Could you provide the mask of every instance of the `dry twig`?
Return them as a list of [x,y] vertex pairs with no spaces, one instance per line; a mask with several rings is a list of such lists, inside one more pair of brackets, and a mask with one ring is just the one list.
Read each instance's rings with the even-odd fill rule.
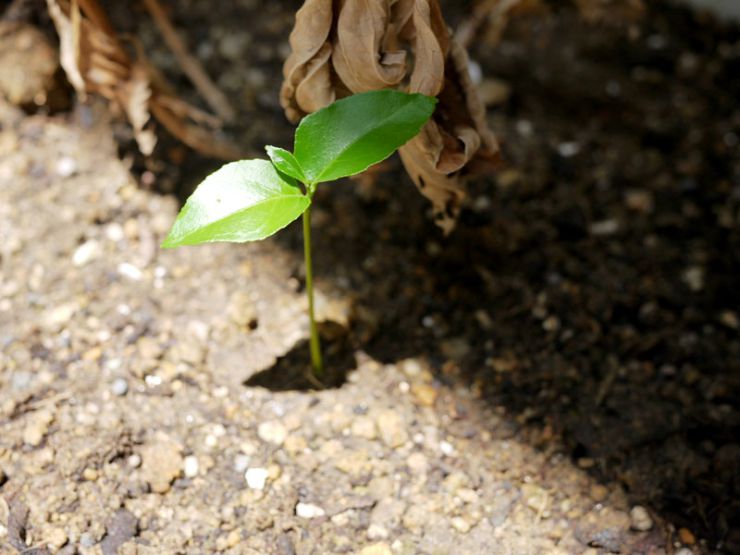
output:
[[142,0],[161,33],[166,43],[177,59],[182,69],[207,103],[221,118],[228,121],[235,117],[236,113],[226,97],[210,78],[196,58],[189,54],[185,43],[170,21],[158,0]]

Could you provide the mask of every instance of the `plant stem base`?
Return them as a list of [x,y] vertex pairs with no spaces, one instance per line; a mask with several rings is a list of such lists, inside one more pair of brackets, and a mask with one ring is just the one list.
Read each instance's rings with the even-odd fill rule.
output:
[[315,376],[322,376],[324,369],[321,351],[320,339],[315,318],[314,305],[314,293],[312,263],[311,232],[311,210],[309,206],[303,214],[304,255],[305,261],[306,287],[306,291],[308,299],[308,308],[310,324],[310,348],[312,368]]

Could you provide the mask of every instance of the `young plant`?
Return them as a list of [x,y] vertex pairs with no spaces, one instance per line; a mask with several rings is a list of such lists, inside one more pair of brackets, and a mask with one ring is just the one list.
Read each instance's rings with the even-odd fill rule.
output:
[[300,122],[295,135],[293,153],[278,147],[266,146],[270,160],[245,160],[227,164],[209,176],[200,184],[181,210],[162,246],[168,248],[214,242],[245,242],[265,239],[303,215],[303,227],[306,287],[310,325],[310,350],[312,367],[315,375],[322,375],[323,365],[319,336],[315,319],[311,240],[310,207],[318,184],[354,175],[383,160],[416,135],[434,111],[436,99],[418,94],[408,94],[391,90],[382,90],[352,95],[306,117]]

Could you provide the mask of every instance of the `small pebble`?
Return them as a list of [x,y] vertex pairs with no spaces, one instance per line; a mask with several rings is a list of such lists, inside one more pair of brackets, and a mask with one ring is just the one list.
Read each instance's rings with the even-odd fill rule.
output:
[[141,465],[142,461],[141,457],[137,454],[133,454],[127,458],[127,463],[130,468],[137,468]]
[[268,470],[264,468],[258,468],[256,467],[247,469],[245,473],[245,477],[248,487],[255,490],[264,490],[268,476]]
[[692,292],[697,292],[702,291],[705,285],[705,273],[703,268],[698,266],[693,266],[686,269],[683,273],[682,278]]
[[379,412],[376,416],[376,424],[380,434],[381,438],[386,445],[391,448],[396,448],[401,446],[408,441],[408,435],[405,427],[405,423],[400,414],[390,409]]
[[351,426],[351,431],[352,435],[369,440],[374,440],[377,436],[377,429],[374,421],[369,416],[358,416],[353,422]]
[[570,158],[580,153],[581,149],[580,145],[576,142],[564,142],[557,145],[557,150],[559,155],[564,158]]
[[618,232],[619,228],[619,222],[613,219],[603,220],[604,221],[595,222],[590,225],[590,233],[595,236],[608,236],[613,235]]
[[605,500],[608,496],[609,492],[608,488],[603,485],[599,484],[593,484],[590,489],[590,495],[593,500],[597,502],[601,502]]
[[368,539],[372,540],[376,540],[387,539],[389,536],[389,531],[382,526],[376,524],[372,524],[368,527],[367,534]]
[[308,519],[317,518],[321,517],[325,515],[325,511],[320,507],[316,505],[307,503],[299,502],[295,508],[295,513],[297,517]]
[[727,310],[720,313],[720,322],[727,327],[736,330],[740,329],[740,319],[736,313],[732,311]]
[[250,460],[249,456],[245,454],[240,454],[235,457],[234,464],[234,470],[239,473],[244,473],[249,466]]
[[258,428],[258,435],[263,441],[277,445],[282,445],[287,437],[288,432],[285,426],[280,421],[268,421],[260,424]]
[[183,465],[183,473],[186,478],[193,478],[197,476],[199,472],[199,462],[197,456],[193,455],[189,455],[184,458]]
[[120,275],[129,279],[133,281],[139,281],[143,278],[143,274],[141,270],[132,264],[124,262],[118,265],[117,270]]
[[128,391],[128,384],[126,380],[122,378],[116,378],[111,385],[111,393],[116,396],[124,396]]
[[460,533],[465,534],[469,532],[471,528],[470,524],[462,517],[455,517],[451,520],[451,524],[454,529]]
[[410,470],[416,475],[422,475],[426,473],[428,469],[429,465],[428,461],[425,455],[417,452],[412,454],[407,458],[406,463]]
[[64,156],[59,159],[56,163],[55,169],[57,174],[61,177],[65,178],[70,177],[76,173],[78,168],[77,160],[68,156]]
[[179,445],[169,440],[157,439],[142,446],[140,450],[142,461],[142,476],[149,485],[152,491],[156,493],[165,493],[170,490],[172,482],[181,475],[183,468],[183,461]]
[[96,258],[100,253],[100,247],[97,241],[93,240],[90,240],[79,246],[74,252],[72,258],[73,264],[78,267],[84,266]]
[[80,536],[79,542],[82,547],[91,547],[96,544],[96,541],[92,534],[87,532],[83,532]]
[[359,553],[359,555],[393,555],[393,552],[389,546],[385,543],[378,543],[363,548]]
[[653,521],[647,509],[639,505],[632,508],[630,512],[631,528],[637,531],[649,531],[653,526]]
[[125,238],[125,233],[122,225],[116,222],[115,222],[108,225],[105,230],[105,235],[107,239],[113,242],[119,242]]
[[415,384],[412,387],[412,391],[416,404],[425,407],[430,407],[434,406],[439,392],[432,386],[428,384]]
[[54,528],[48,535],[46,540],[48,544],[57,549],[58,549],[65,545],[68,541],[68,537],[66,533],[63,529],[59,528]]
[[545,331],[549,332],[553,332],[557,331],[560,327],[560,323],[559,319],[555,316],[549,316],[543,321],[542,326]]

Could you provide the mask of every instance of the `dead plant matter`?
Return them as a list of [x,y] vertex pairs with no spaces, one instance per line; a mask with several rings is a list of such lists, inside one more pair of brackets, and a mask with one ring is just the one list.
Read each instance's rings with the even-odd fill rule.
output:
[[419,135],[400,149],[401,158],[407,171],[419,189],[433,204],[437,223],[448,233],[454,226],[465,192],[464,179],[475,170],[494,168],[500,159],[498,145],[486,122],[484,108],[469,74],[467,54],[451,35],[444,21],[438,0],[306,0],[296,16],[295,27],[290,37],[291,54],[285,63],[281,102],[288,119],[294,122],[342,97],[375,89],[392,88],[439,97],[439,102],[432,120],[424,127]]
[[149,64],[141,47],[131,38],[136,55],[132,56],[116,33],[105,12],[96,0],[47,0],[48,9],[60,38],[60,50],[61,64],[71,84],[83,99],[89,94],[97,94],[109,100],[113,109],[124,114],[132,125],[136,141],[143,154],[151,154],[157,140],[152,124],[152,116],[179,140],[203,154],[224,159],[240,158],[240,151],[229,142],[217,135],[214,131],[221,123],[217,118],[180,100],[153,66]]

